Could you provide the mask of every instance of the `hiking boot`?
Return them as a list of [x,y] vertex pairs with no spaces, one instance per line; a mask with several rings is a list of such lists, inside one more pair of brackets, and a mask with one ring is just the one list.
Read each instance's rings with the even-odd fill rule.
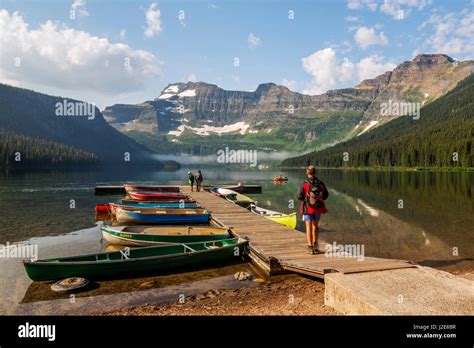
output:
[[306,253],[312,255],[314,255],[314,247],[310,246],[307,246],[307,250]]

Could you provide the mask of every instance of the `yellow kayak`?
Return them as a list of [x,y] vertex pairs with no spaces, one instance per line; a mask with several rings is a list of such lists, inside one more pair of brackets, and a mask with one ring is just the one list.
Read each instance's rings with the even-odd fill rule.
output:
[[259,207],[251,203],[250,209],[254,214],[260,215],[268,219],[276,222],[285,226],[295,229],[297,224],[297,213],[285,214],[270,210]]

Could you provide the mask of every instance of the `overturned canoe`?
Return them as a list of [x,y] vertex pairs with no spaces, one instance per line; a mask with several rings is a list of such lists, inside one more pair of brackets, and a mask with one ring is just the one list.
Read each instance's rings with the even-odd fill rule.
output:
[[131,210],[126,210],[118,207],[115,211],[115,219],[120,224],[183,224],[204,223],[208,223],[209,219],[209,214],[206,210],[200,209],[170,209],[162,208],[148,209],[146,208],[142,209],[138,208]]
[[102,237],[109,243],[118,245],[139,246],[147,246],[163,244],[185,243],[209,241],[226,239],[230,238],[228,229],[224,228],[208,226],[118,226],[114,227],[109,226],[101,228]]
[[291,228],[295,230],[297,223],[297,213],[285,214],[267,209],[262,208],[252,204],[249,209],[254,213],[262,216],[268,219]]
[[138,185],[124,184],[124,189],[125,187],[126,192],[135,191],[146,191],[167,192],[172,192],[179,193],[180,191],[179,187],[175,186],[142,186]]
[[241,257],[245,253],[246,240],[235,238],[223,240],[149,247],[126,249],[124,250],[68,257],[46,259],[34,261],[26,260],[22,261],[28,276],[35,281],[57,280],[72,277],[81,277],[89,279],[100,279],[114,277],[134,276],[149,273],[166,272],[173,269],[182,269],[217,263]]
[[132,191],[133,192],[128,192],[129,196],[135,199],[143,201],[149,201],[176,200],[183,200],[188,198],[185,194],[177,193],[172,193],[166,192],[168,193],[160,192],[141,192],[143,191],[138,192]]

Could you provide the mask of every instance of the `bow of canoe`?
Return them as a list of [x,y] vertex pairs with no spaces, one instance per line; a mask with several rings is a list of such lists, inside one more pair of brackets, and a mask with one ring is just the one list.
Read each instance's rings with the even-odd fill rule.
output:
[[250,209],[254,214],[260,215],[268,219],[291,228],[295,229],[297,225],[297,213],[286,214],[259,207],[251,203]]

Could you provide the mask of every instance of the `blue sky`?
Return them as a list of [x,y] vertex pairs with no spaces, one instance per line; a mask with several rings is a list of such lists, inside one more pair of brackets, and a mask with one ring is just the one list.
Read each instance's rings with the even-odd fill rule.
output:
[[[102,108],[115,103],[136,103],[152,99],[169,83],[191,80],[206,81],[232,90],[253,90],[262,82],[273,82],[287,85],[290,89],[310,94],[318,94],[330,89],[350,87],[364,79],[374,77],[419,53],[444,53],[461,60],[474,58],[474,2],[470,0],[437,1],[431,0],[242,1],[133,1],[129,0],[111,1],[84,0],[58,1],[33,1],[9,0],[2,2],[0,17],[0,40],[1,48],[0,81],[46,93],[88,100]],[[239,58],[239,67],[234,66],[234,58]],[[123,63],[128,58],[129,66]],[[70,19],[72,9],[75,16]]]

